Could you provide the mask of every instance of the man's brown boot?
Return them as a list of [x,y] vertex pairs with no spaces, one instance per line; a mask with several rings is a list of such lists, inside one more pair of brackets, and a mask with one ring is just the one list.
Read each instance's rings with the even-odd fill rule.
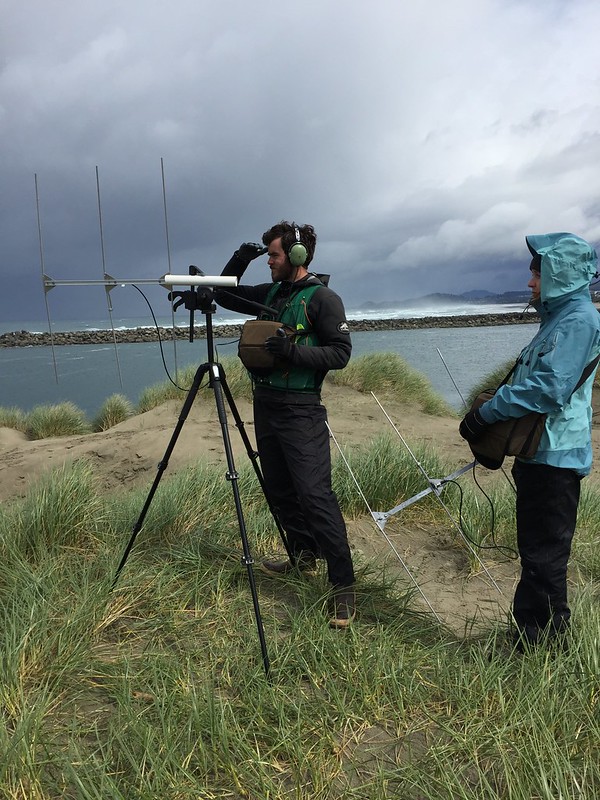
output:
[[271,576],[281,577],[295,571],[304,572],[313,571],[316,567],[316,558],[310,554],[303,553],[296,558],[293,562],[288,559],[284,560],[266,560],[261,562],[259,566],[263,572]]
[[351,624],[355,617],[356,613],[356,597],[354,589],[350,587],[336,589],[333,595],[331,603],[332,615],[329,621],[329,626],[338,629],[345,629]]

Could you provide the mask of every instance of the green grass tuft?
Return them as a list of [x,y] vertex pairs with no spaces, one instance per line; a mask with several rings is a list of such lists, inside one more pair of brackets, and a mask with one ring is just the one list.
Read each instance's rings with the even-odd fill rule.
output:
[[42,405],[34,407],[27,415],[26,422],[26,434],[30,440],[90,433],[91,427],[84,413],[71,402],[67,401],[56,405]]
[[115,394],[106,399],[92,423],[92,427],[94,431],[105,431],[126,420],[134,414],[134,409],[133,405],[128,398],[121,394]]
[[386,352],[363,355],[351,361],[345,369],[331,372],[328,377],[334,384],[348,387],[364,393],[377,392],[383,396],[391,395],[399,402],[410,404],[428,414],[437,415],[453,414],[455,413],[432,388],[428,380],[398,355]]
[[[143,413],[173,399],[179,400],[183,403],[186,394],[192,386],[198,367],[190,364],[179,372],[176,386],[170,381],[166,381],[147,388],[141,394],[137,408],[138,413]],[[233,397],[237,399],[243,398],[250,400],[252,396],[252,388],[250,379],[246,370],[237,357],[229,356],[220,361],[227,385]],[[206,397],[212,391],[209,387],[208,375],[204,374],[199,390],[200,397]]]
[[4,427],[14,429],[19,431],[25,434],[27,427],[27,417],[24,411],[16,407],[0,407],[0,427]]

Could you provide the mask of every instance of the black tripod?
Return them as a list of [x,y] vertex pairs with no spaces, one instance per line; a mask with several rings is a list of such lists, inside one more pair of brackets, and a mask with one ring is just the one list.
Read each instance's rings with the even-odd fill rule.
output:
[[[193,309],[199,309],[206,317],[207,362],[200,365],[196,372],[173,433],[162,460],[159,464],[157,474],[118,567],[112,585],[113,589],[116,584],[143,523],[177,440],[191,408],[204,376],[208,375],[209,385],[214,393],[218,416],[221,427],[227,466],[226,479],[231,482],[243,551],[241,562],[247,569],[265,672],[268,677],[270,667],[254,577],[253,568],[254,561],[250,553],[238,485],[238,475],[235,466],[229,434],[226,410],[223,396],[224,394],[242,438],[264,494],[265,490],[264,480],[258,465],[258,454],[254,451],[228,387],[222,365],[214,361],[214,353],[212,317],[216,310],[213,300],[213,289],[199,288],[190,292],[178,293],[191,312],[190,337],[193,338]],[[283,530],[272,507],[269,506],[289,557],[290,550]]]

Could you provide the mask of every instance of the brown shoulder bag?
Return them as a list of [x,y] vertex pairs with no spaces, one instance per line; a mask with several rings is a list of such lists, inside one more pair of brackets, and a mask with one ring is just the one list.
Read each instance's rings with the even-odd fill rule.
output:
[[295,335],[295,331],[276,320],[249,320],[244,323],[238,346],[238,356],[248,370],[257,374],[266,374],[281,365],[278,359],[264,347],[267,338],[277,335],[278,329],[283,329],[286,336]]
[[[537,451],[548,414],[529,412],[523,416],[499,421],[487,426],[484,432],[476,442],[470,444],[471,450],[477,461],[483,466],[491,470],[500,469],[506,456],[515,456],[523,458],[532,458]],[[475,410],[492,397],[500,387],[507,383],[517,366],[517,361],[510,371],[496,389],[483,391],[477,395],[473,402],[470,410]],[[575,388],[573,393],[586,381],[596,367],[600,355],[586,366]]]

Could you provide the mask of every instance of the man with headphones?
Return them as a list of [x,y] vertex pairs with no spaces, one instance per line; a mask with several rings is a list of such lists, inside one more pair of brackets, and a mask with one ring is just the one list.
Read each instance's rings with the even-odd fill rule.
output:
[[351,341],[342,300],[327,286],[328,277],[307,271],[317,245],[314,227],[281,221],[262,235],[263,244],[243,243],[223,269],[221,274],[241,278],[251,261],[267,252],[272,282],[220,291],[215,294],[216,301],[225,308],[242,313],[255,313],[248,301],[273,308],[272,316],[283,324],[276,335],[266,337],[264,347],[275,359],[272,367],[251,373],[253,384],[253,404],[256,440],[268,498],[286,534],[290,559],[263,561],[260,569],[272,576],[283,576],[294,571],[314,570],[318,558],[325,559],[333,589],[329,623],[333,628],[346,628],[355,617],[354,572],[345,523],[331,484],[331,463],[326,409],[321,402],[321,386],[328,370],[345,368],[351,354]]

